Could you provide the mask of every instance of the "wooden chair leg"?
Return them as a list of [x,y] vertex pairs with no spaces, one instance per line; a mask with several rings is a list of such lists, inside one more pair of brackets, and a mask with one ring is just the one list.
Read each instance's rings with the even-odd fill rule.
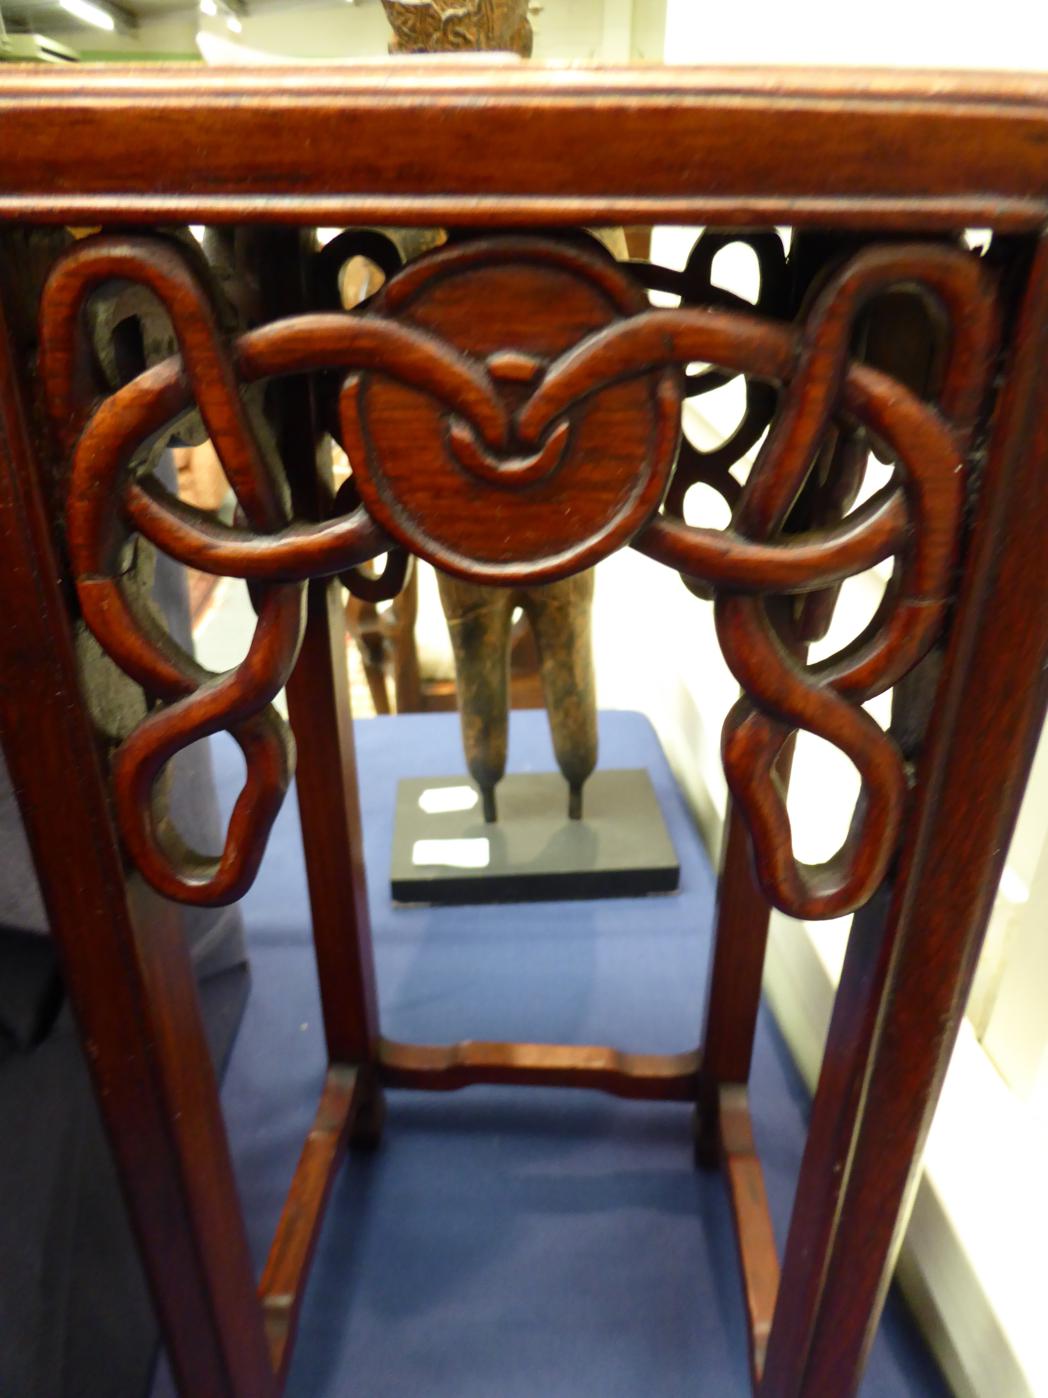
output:
[[851,1394],[856,1390],[881,1311],[920,1167],[922,1148],[963,1013],[990,910],[1048,702],[1048,611],[1028,604],[1041,588],[1048,501],[1042,486],[1048,463],[1048,397],[1043,366],[1048,356],[1048,242],[1041,242],[1031,272],[1012,365],[982,485],[981,509],[941,680],[936,721],[920,761],[917,799],[905,856],[893,889],[856,919],[847,953],[800,1178],[761,1398]]
[[262,1320],[192,970],[176,912],[134,878],[126,884],[91,723],[80,694],[72,637],[40,485],[42,477],[30,447],[10,344],[0,306],[0,523],[5,549],[5,611],[0,636],[0,734],[90,1067],[180,1391],[206,1398],[275,1398],[277,1388],[266,1350]]

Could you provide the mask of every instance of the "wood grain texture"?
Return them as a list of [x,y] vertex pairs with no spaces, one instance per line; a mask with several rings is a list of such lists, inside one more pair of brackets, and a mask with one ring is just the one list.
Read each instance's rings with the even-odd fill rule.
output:
[[763,1394],[854,1393],[874,1335],[919,1170],[921,1152],[958,1030],[1048,700],[1048,598],[1040,549],[1048,517],[1048,428],[1043,369],[1048,338],[1048,245],[1037,246],[1010,352],[1009,377],[997,414],[955,620],[917,771],[915,805],[896,880],[856,922],[842,969],[784,1263],[783,1304],[772,1329]]
[[[828,425],[844,370],[845,351],[860,310],[879,293],[899,284],[916,284],[932,292],[948,312],[951,331],[949,358],[940,397],[943,419],[905,398],[896,381],[890,409],[900,417],[889,425],[885,399],[855,415],[880,437],[887,435],[904,479],[913,520],[907,551],[899,560],[886,599],[866,632],[842,651],[808,668],[789,661],[760,601],[730,594],[719,595],[714,612],[722,650],[745,695],[726,720],[721,747],[729,786],[748,820],[761,884],[774,905],[795,917],[830,917],[861,907],[881,883],[898,841],[906,793],[905,776],[898,751],[858,705],[891,686],[929,651],[941,628],[958,548],[963,500],[963,464],[996,347],[995,301],[976,260],[962,253],[916,245],[869,249],[856,255],[820,292],[806,321],[796,370],[732,515],[734,531],[761,536],[782,526],[799,494]],[[774,779],[775,763],[792,730],[804,727],[838,746],[857,768],[863,785],[851,828],[838,854],[819,867],[803,867],[793,855],[786,804]]]
[[273,1369],[281,1381],[287,1376],[309,1269],[329,1195],[346,1150],[353,1124],[366,1090],[357,1068],[332,1066],[327,1072],[314,1123],[305,1141],[259,1284],[259,1289]]
[[696,1051],[674,1055],[630,1054],[609,1047],[472,1042],[440,1046],[405,1044],[383,1039],[379,1055],[380,1079],[384,1085],[445,1092],[483,1083],[513,1086],[559,1086],[601,1090],[624,1098],[673,1101],[693,1101],[701,1055]]
[[552,581],[591,565],[632,537],[656,510],[669,482],[679,435],[678,375],[667,366],[601,377],[598,370],[553,413],[535,414],[536,401],[581,341],[646,309],[643,295],[606,254],[548,240],[505,238],[467,242],[425,257],[401,271],[372,303],[371,316],[428,336],[449,371],[484,382],[486,401],[455,400],[444,385],[406,386],[403,373],[365,372],[343,388],[342,435],[365,506],[386,532],[442,570],[476,582],[508,585]]
[[33,451],[23,391],[7,332],[4,308],[12,282],[0,276],[0,514],[6,605],[0,640],[5,682],[0,688],[0,733],[70,998],[174,1371],[183,1392],[209,1398],[275,1398],[244,1229],[188,952],[176,911],[134,878],[126,882],[90,717],[83,701],[53,529],[44,501],[42,464]]
[[[74,456],[67,511],[69,548],[83,615],[99,641],[125,672],[166,705],[146,717],[120,747],[113,759],[114,798],[123,838],[136,862],[156,890],[179,901],[209,904],[235,901],[250,886],[293,770],[293,749],[288,729],[270,703],[290,675],[301,641],[304,597],[300,584],[277,585],[267,591],[247,657],[223,676],[212,676],[166,634],[125,581],[124,552],[131,532],[120,506],[132,458],[143,440],[179,414],[170,394],[159,393],[150,426],[126,417],[119,394],[95,404],[87,371],[82,312],[90,293],[109,279],[124,278],[147,285],[164,304],[179,335],[186,377],[168,371],[167,384],[183,395],[192,393],[242,510],[253,528],[264,533],[288,522],[279,479],[261,449],[239,393],[234,368],[224,348],[213,307],[184,257],[162,240],[103,238],[77,244],[57,262],[42,297],[40,315],[41,363],[54,436]],[[157,808],[153,788],[174,753],[223,727],[230,729],[244,753],[248,776],[233,813],[222,854],[216,858],[190,848]]]
[[747,1318],[751,1373],[755,1392],[759,1390],[764,1367],[767,1345],[777,1302],[780,1278],[777,1251],[761,1165],[754,1140],[746,1087],[734,1082],[719,1089],[718,1113],[721,1161],[726,1177],[739,1256]]
[[[758,882],[747,825],[736,805],[729,799],[725,820],[717,888],[711,956],[702,1027],[703,1064],[698,1080],[695,1124],[695,1154],[697,1164],[708,1169],[721,1165],[720,1113],[722,1088],[727,1084],[745,1084],[749,1079],[758,1018],[771,907]],[[777,763],[777,776],[786,788],[789,776],[782,759],[792,756],[792,748],[787,747]]]
[[[795,917],[835,917],[862,905],[880,884],[897,845],[906,791],[899,753],[860,706],[913,669],[941,630],[957,550],[964,497],[963,462],[996,342],[994,293],[975,256],[946,245],[894,244],[858,251],[820,289],[796,330],[750,311],[702,306],[650,311],[641,291],[608,257],[572,242],[510,237],[464,241],[403,267],[362,314],[309,313],[304,280],[294,313],[223,344],[206,296],[186,262],[160,241],[90,239],[61,258],[41,304],[42,365],[55,432],[74,456],[68,532],[83,614],[105,650],[168,706],[149,716],[116,753],[113,780],[122,833],[138,865],[158,890],[186,901],[218,902],[239,896],[252,880],[290,773],[290,750],[269,702],[291,674],[302,636],[302,588],[289,581],[258,586],[260,558],[302,577],[342,572],[382,538],[358,511],[326,524],[310,483],[306,519],[289,515],[278,468],[265,457],[236,387],[243,380],[336,369],[341,437],[365,511],[403,549],[373,588],[401,582],[408,551],[471,583],[526,587],[575,574],[630,540],[715,596],[720,646],[745,695],[728,716],[722,741],[726,778],[750,828],[761,886],[772,903]],[[121,584],[122,555],[135,522],[187,562],[254,570],[259,620],[247,659],[229,675],[208,679],[156,631]],[[768,427],[726,532],[697,528],[655,510],[667,492],[680,438],[680,395],[740,374],[760,385],[737,432],[712,459],[685,458],[683,491],[705,471],[716,479]],[[164,300],[183,353],[140,375],[91,411],[82,377],[78,314],[93,287],[117,276],[140,280]],[[158,824],[151,795],[161,769],[177,750],[224,725],[244,747],[249,772],[221,858],[207,861]],[[817,868],[796,861],[785,802],[774,775],[780,751],[798,727],[836,744],[858,769],[862,785],[852,827],[838,854]],[[128,469],[138,443],[195,401],[257,542],[166,501],[158,485],[136,483]],[[865,633],[840,653],[809,668],[786,656],[761,596],[780,590],[818,591],[894,552],[898,561],[889,595]],[[951,329],[936,409],[891,377],[849,357],[859,317],[871,302],[902,285],[933,299]],[[783,533],[819,455],[838,439],[847,444],[826,488],[844,492],[829,527],[792,537]],[[897,460],[900,483],[841,521],[864,445],[854,426],[842,437],[833,423],[844,413]],[[680,283],[685,294],[708,282],[722,238],[701,239]],[[766,278],[765,311],[781,296],[782,265],[762,238],[750,236]],[[293,472],[299,494],[317,474],[312,448]],[[273,265],[262,284],[273,284],[298,255]],[[684,367],[698,360],[712,367],[687,379]]]
[[[633,262],[630,269],[647,290],[678,297],[681,308],[698,305],[787,320],[787,262],[782,240],[776,231],[704,229],[696,240],[681,271],[646,262]],[[687,497],[693,486],[703,484],[717,492],[731,511],[737,505],[742,486],[731,472],[758,443],[775,411],[777,396],[774,385],[757,378],[744,378],[745,408],[735,427],[718,445],[701,450],[683,433],[670,487],[663,502],[664,523],[661,545],[668,555],[678,549],[685,552],[687,533],[667,521],[684,521]],[[738,246],[748,247],[756,259],[758,279],[757,292],[752,302],[721,288],[714,279],[714,263],[721,251]],[[687,398],[698,398],[731,382],[733,376],[710,366],[686,372],[684,391]],[[708,600],[714,595],[711,583],[682,571],[682,581],[696,595]],[[737,558],[738,541],[732,541],[734,548],[726,547],[723,562]],[[740,584],[753,573],[744,565],[738,569]]]
[[[405,64],[348,70],[8,72],[0,76],[0,217],[26,224],[112,225],[58,257],[40,305],[39,357],[22,383],[13,351],[0,344],[0,512],[7,593],[0,728],[180,1385],[190,1397],[265,1398],[276,1392],[187,966],[170,910],[122,867],[117,839],[158,890],[185,901],[227,901],[249,885],[292,768],[292,743],[267,706],[285,679],[300,749],[300,792],[331,1073],[327,1103],[291,1194],[269,1272],[269,1335],[283,1369],[312,1246],[342,1144],[378,1137],[382,1084],[447,1091],[477,1082],[573,1086],[684,1103],[703,1093],[708,1139],[722,1150],[738,1231],[755,1373],[762,1398],[821,1398],[855,1391],[884,1297],[897,1238],[1044,709],[1048,634],[1043,548],[1046,518],[1048,255],[1029,251],[1048,218],[1048,79],[1033,77],[673,69],[580,71]],[[360,565],[397,545],[515,585],[569,573],[628,541],[715,599],[719,642],[744,692],[723,741],[733,800],[706,1057],[525,1044],[397,1045],[379,1038],[337,576],[367,589]],[[744,1098],[768,902],[807,917],[859,909],[844,964],[780,1284]],[[124,583],[137,537],[193,567],[250,581],[260,615],[248,657],[226,676],[209,676],[169,642]],[[179,847],[152,800],[160,768],[184,744],[224,727],[246,751],[248,779],[218,858]],[[797,728],[830,740],[858,766],[863,789],[853,828],[835,860],[813,869],[795,859],[784,800],[784,772]],[[112,814],[74,667],[67,609],[145,691],[151,708],[113,763]],[[241,506],[233,526],[177,503],[143,472],[151,445],[198,409]],[[114,278],[166,307],[179,352],[122,382],[116,344],[94,365],[82,314],[114,294]],[[612,264],[579,229],[629,220],[707,225],[684,270]],[[838,583],[890,557],[894,580],[867,631],[840,654],[808,664],[803,647],[824,632]],[[709,456],[684,447],[673,479],[681,399],[743,375],[748,409],[734,438]],[[716,251],[740,239],[754,250],[763,275],[756,306],[740,305],[714,286]],[[315,456],[320,430],[349,437],[362,505],[333,499]],[[387,276],[382,296],[347,315],[338,301],[339,261],[353,247]],[[27,301],[54,243],[31,233],[0,288],[5,307]],[[683,521],[684,495],[699,480],[718,488],[734,512],[728,531],[699,530]],[[112,229],[239,222],[211,270],[180,235]],[[870,444],[896,467],[892,485],[849,514],[857,468]],[[322,256],[277,224],[353,226]],[[892,732],[874,726],[862,703],[895,685]],[[430,229],[403,270],[399,238],[365,223]],[[962,251],[957,231],[975,225],[995,232],[986,258]],[[768,430],[745,484],[725,473]],[[646,287],[681,295],[677,310],[649,309]],[[394,588],[408,571],[402,550],[374,589]],[[434,222],[453,230],[448,250],[432,254]],[[772,230],[795,229],[788,261]]]
[[[777,223],[948,230],[965,226],[1035,229],[1048,212],[1048,175],[1042,155],[1048,129],[1048,85],[1043,76],[758,69],[559,69],[403,62],[392,66],[223,72],[185,66],[3,74],[0,115],[6,139],[0,153],[0,213],[28,219],[117,224],[278,220],[341,224],[516,226],[658,222],[773,226]],[[414,158],[419,130],[426,130],[426,160]],[[54,141],[55,129],[76,131],[76,140]]]
[[[963,461],[997,341],[993,292],[974,258],[949,248],[897,245],[857,253],[821,290],[795,340],[780,340],[781,326],[725,313],[688,310],[649,312],[579,348],[564,371],[552,370],[522,415],[526,420],[537,398],[545,421],[600,362],[600,373],[622,372],[627,363],[660,363],[660,355],[710,363],[784,384],[786,389],[736,505],[729,535],[658,520],[640,537],[639,547],[709,585],[722,582],[725,562],[741,564],[736,541],[768,538],[782,529],[806,481],[833,415],[841,405],[880,439],[887,438],[903,473],[912,526],[889,596],[867,631],[845,650],[808,669],[788,658],[760,600],[733,589],[719,594],[715,612],[722,651],[745,694],[724,724],[723,753],[728,784],[746,816],[755,846],[758,875],[768,899],[794,917],[836,916],[862,905],[882,881],[898,839],[905,797],[904,770],[893,745],[857,705],[890,686],[920,660],[941,629],[959,538],[963,500]],[[942,416],[928,409],[898,383],[865,366],[849,364],[847,350],[860,310],[882,292],[910,282],[928,290],[949,315],[952,339],[940,397]],[[775,763],[790,733],[802,726],[841,747],[859,771],[863,786],[852,829],[839,853],[821,867],[802,867],[794,857],[785,800],[774,779]],[[888,489],[864,524],[882,528],[893,497]],[[817,566],[812,588],[835,580],[833,567],[820,574]],[[748,586],[763,591],[760,565],[749,570]],[[847,522],[851,548],[862,547],[854,519]],[[787,537],[779,542],[784,560],[795,545]]]
[[[371,936],[352,709],[340,591],[334,579],[320,576],[309,585],[302,646],[287,685],[288,710],[298,747],[297,792],[309,889],[314,944],[329,1058],[335,1063],[353,1065],[359,1069],[361,1107],[373,1106],[377,1113],[377,1090],[368,1067],[375,1055],[380,1025]],[[302,375],[271,385],[270,418],[290,494],[290,510],[308,522],[324,519],[331,508],[332,481],[318,454],[321,427],[313,383]],[[259,316],[283,318],[300,313],[307,299],[305,236],[285,229],[258,232],[245,256],[244,274],[263,287]]]

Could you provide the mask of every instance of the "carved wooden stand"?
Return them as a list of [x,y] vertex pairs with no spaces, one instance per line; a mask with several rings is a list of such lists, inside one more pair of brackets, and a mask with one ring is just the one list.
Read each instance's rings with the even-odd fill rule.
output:
[[[1045,705],[1048,610],[1043,558],[1048,515],[1048,254],[1041,237],[1048,209],[1048,87],[1029,81],[678,72],[561,74],[402,66],[388,72],[13,74],[0,92],[0,520],[5,580],[0,728],[173,1364],[185,1395],[261,1398],[280,1392],[323,1207],[345,1146],[378,1139],[384,1086],[452,1090],[476,1083],[562,1085],[699,1105],[699,1155],[727,1170],[749,1316],[754,1388],[767,1398],[852,1393],[876,1326],[925,1133],[953,1042]],[[338,579],[387,550],[394,581],[406,550],[464,577],[511,586],[566,576],[628,544],[682,573],[691,589],[715,599],[718,638],[744,693],[725,725],[724,760],[735,804],[729,817],[704,1046],[673,1056],[530,1044],[407,1045],[382,1039],[376,1009]],[[294,765],[294,744],[330,1070],[259,1288],[254,1280],[176,904],[236,900],[251,883]],[[770,903],[803,918],[856,911],[801,1172],[781,1282],[745,1094]],[[249,580],[259,616],[247,658],[223,677],[210,676],[160,632],[128,580],[141,539],[190,566]],[[396,272],[380,300],[353,314],[334,311],[300,225],[449,226],[452,243]],[[797,728],[836,744],[859,769],[863,793],[841,852],[817,869],[795,859],[782,789]],[[222,728],[244,749],[247,779],[218,858],[187,849],[166,821],[158,778],[173,752]],[[148,452],[194,409],[217,448],[241,509],[232,527],[179,504],[150,476]],[[112,754],[102,754],[81,689],[74,644],[86,630],[152,705]],[[164,306],[178,349],[153,364],[101,353],[94,307],[131,282]],[[578,226],[639,220],[709,224],[684,272],[612,263]],[[805,663],[841,580],[892,557],[895,571],[883,605],[863,636],[829,660]],[[748,408],[733,439],[706,456],[680,441],[681,401],[744,374]],[[741,304],[712,284],[713,255],[740,238],[753,248],[763,273],[757,305]],[[188,223],[243,225],[224,245],[234,294],[224,301],[189,237],[138,229]],[[316,455],[324,429],[348,448],[360,503],[332,500]],[[683,495],[698,480],[716,485],[734,509],[726,532],[686,525]],[[851,509],[871,442],[896,473],[879,495]],[[892,731],[881,732],[861,705],[894,686]],[[993,229],[991,253],[977,258],[957,235],[965,226]],[[678,292],[679,309],[651,310],[644,288]],[[728,471],[768,431],[743,485]],[[269,703],[286,683],[294,740]],[[426,130],[427,164],[399,162]],[[108,231],[74,242],[61,228],[102,224]],[[788,261],[773,226],[795,228]]]

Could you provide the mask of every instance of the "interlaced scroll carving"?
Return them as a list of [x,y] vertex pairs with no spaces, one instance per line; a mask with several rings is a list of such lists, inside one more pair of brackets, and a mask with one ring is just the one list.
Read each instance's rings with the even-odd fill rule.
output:
[[[855,256],[821,291],[799,333],[770,324],[737,328],[730,348],[692,318],[678,318],[673,355],[711,360],[784,386],[776,416],[739,499],[728,532],[701,530],[661,517],[634,544],[653,557],[709,582],[717,591],[716,622],[723,653],[745,693],[725,722],[721,749],[729,785],[748,821],[761,883],[774,905],[796,917],[832,917],[861,906],[881,882],[897,843],[907,781],[898,749],[859,705],[893,685],[925,655],[944,624],[964,501],[963,464],[985,385],[996,332],[992,294],[976,260],[953,248],[915,245],[870,249]],[[774,764],[789,734],[802,727],[839,747],[857,767],[862,786],[851,828],[838,854],[822,866],[804,866],[793,855],[789,818]],[[888,376],[848,359],[858,313],[877,295],[898,285],[914,285],[936,302],[949,320],[949,343],[937,410]],[[836,414],[863,425],[897,464],[902,487],[888,486],[837,526],[811,534],[778,537]],[[760,594],[811,592],[895,555],[895,572],[877,616],[845,650],[809,667],[787,654]]]
[[[383,551],[382,536],[361,510],[329,525],[297,527],[289,523],[284,486],[265,456],[240,397],[239,385],[298,364],[297,347],[261,334],[228,355],[223,348],[214,310],[181,253],[160,240],[102,238],[83,242],[58,262],[46,286],[41,308],[41,361],[51,417],[58,439],[73,456],[68,509],[68,544],[84,619],[109,656],[161,703],[122,744],[113,757],[114,802],[121,832],[133,860],[159,892],[188,903],[216,904],[234,901],[250,888],[293,769],[293,746],[287,726],[270,705],[294,664],[303,631],[304,579],[330,559],[344,568]],[[125,583],[130,538],[136,530],[179,561],[196,568],[271,584],[257,591],[258,621],[251,645],[241,665],[223,675],[212,675],[173,642]],[[91,291],[116,278],[142,283],[155,293],[170,315],[182,350],[98,404],[92,403],[82,311]],[[242,748],[248,775],[233,812],[223,852],[216,861],[186,847],[155,807],[154,786],[164,766],[178,750],[227,727]],[[223,465],[248,527],[233,530],[180,503],[153,480],[137,480],[129,468],[142,445],[196,403]]]
[[[775,231],[705,230],[696,239],[684,268],[680,271],[653,263],[631,263],[631,272],[646,289],[678,296],[682,309],[689,306],[738,311],[782,320],[786,313],[786,260],[782,240]],[[745,378],[745,409],[733,432],[715,447],[701,450],[682,434],[677,461],[663,507],[664,513],[684,520],[686,496],[693,485],[704,484],[720,495],[730,509],[734,511],[742,487],[730,470],[755,446],[772,419],[777,397],[775,386],[757,378]],[[757,298],[753,304],[716,284],[713,279],[714,260],[722,250],[740,244],[750,248],[756,259],[759,277]],[[684,392],[686,398],[700,397],[725,385],[735,376],[720,368],[708,367],[686,373]],[[709,601],[714,593],[701,579],[682,574],[682,582],[696,595]]]
[[[398,272],[404,264],[401,250],[387,235],[371,229],[348,229],[336,235],[310,260],[312,305],[319,309],[342,309],[345,304],[341,282],[342,272],[357,259],[363,259],[379,272],[384,281]],[[361,602],[374,604],[396,598],[411,580],[415,558],[403,548],[390,548],[381,571],[377,575],[358,566],[341,571],[338,579],[354,598]],[[361,503],[356,483],[351,475],[341,484],[334,503],[333,515],[350,515]],[[318,394],[332,420],[329,424],[332,435],[340,435],[337,420],[337,396],[329,392]],[[416,254],[427,249],[415,247]]]
[[418,336],[438,354],[446,385],[410,383],[403,374],[366,370],[345,380],[341,395],[341,433],[365,508],[393,538],[443,571],[477,583],[522,586],[557,580],[593,564],[628,542],[658,507],[668,486],[680,433],[681,377],[675,364],[627,366],[627,372],[586,381],[549,415],[541,415],[544,390],[598,332],[630,324],[648,305],[645,296],[597,246],[507,236],[458,244],[407,265],[372,302],[370,320]]
[[[518,586],[570,575],[627,542],[714,592],[720,645],[745,694],[725,725],[723,748],[727,779],[752,832],[758,871],[771,902],[797,917],[833,916],[860,906],[880,883],[897,843],[907,781],[898,749],[860,707],[916,665],[943,627],[960,532],[965,461],[995,339],[993,298],[977,259],[953,247],[919,244],[867,249],[825,283],[798,329],[750,309],[694,306],[652,311],[628,273],[577,242],[509,237],[464,242],[410,264],[359,314],[329,312],[300,316],[242,334],[225,351],[208,301],[182,257],[160,240],[101,238],[81,244],[55,266],[42,307],[42,366],[56,431],[72,457],[68,540],[85,621],[115,660],[161,702],[113,759],[117,816],[131,856],[160,890],[184,901],[213,902],[236,898],[250,882],[289,774],[289,744],[268,704],[294,663],[301,627],[303,579],[339,574],[398,545],[468,579]],[[698,386],[683,370],[699,360],[712,376],[741,374],[777,399],[771,424],[725,532],[691,527],[673,513],[660,513],[679,445],[681,397]],[[278,470],[268,463],[238,389],[267,377],[303,372],[335,374],[338,428],[363,505],[316,525],[290,520]],[[258,584],[260,616],[248,657],[228,676],[208,676],[164,637],[122,584],[127,548],[135,532],[185,564]],[[249,774],[220,860],[209,863],[163,838],[149,801],[157,773],[179,747],[227,726],[245,751]],[[145,283],[166,305],[182,350],[95,405],[84,386],[78,312],[93,288],[113,277]],[[797,862],[774,762],[794,729],[803,727],[837,745],[860,771],[862,793],[849,836],[833,861],[813,869]],[[857,318],[872,298],[900,285],[919,290],[947,319],[948,347],[934,405],[850,354]],[[842,653],[809,667],[788,654],[770,618],[769,599],[817,592],[890,556],[896,560],[892,583],[869,629]],[[233,529],[181,504],[132,467],[140,446],[197,404],[240,502],[245,525]],[[796,535],[783,528],[818,457],[839,425],[850,442],[861,428],[897,466],[896,482],[833,526]],[[759,395],[747,432],[753,434],[771,399]]]

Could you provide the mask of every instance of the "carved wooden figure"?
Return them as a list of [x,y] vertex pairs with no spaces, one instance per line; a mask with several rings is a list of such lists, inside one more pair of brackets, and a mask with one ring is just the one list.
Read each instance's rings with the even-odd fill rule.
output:
[[[764,1398],[854,1394],[877,1323],[924,1139],[952,1047],[1048,697],[1048,607],[1042,545],[1048,526],[1048,84],[1037,78],[479,69],[406,65],[386,71],[32,73],[0,79],[0,219],[0,341],[0,523],[5,581],[0,732],[174,1368],[186,1396],[276,1398],[284,1382],[312,1251],[343,1150],[378,1139],[385,1088],[452,1090],[476,1083],[581,1087],[699,1106],[701,1160],[724,1168],[737,1236],[755,1390]],[[613,1046],[396,1043],[379,1031],[338,578],[373,592],[399,587],[415,554],[459,580],[516,592],[573,579],[621,546],[638,548],[714,601],[718,640],[742,690],[722,735],[731,798],[703,1043],[672,1054],[628,1054]],[[330,1067],[257,1293],[191,973],[170,903],[228,903],[249,888],[295,769]],[[805,919],[854,913],[780,1275],[746,1097],[769,904]],[[243,662],[214,676],[171,642],[128,579],[139,539],[193,568],[250,582],[258,620]],[[334,222],[468,231],[391,276],[381,295],[352,313],[317,294],[309,229]],[[840,748],[858,769],[862,794],[838,853],[818,867],[796,857],[783,790],[794,734],[804,728]],[[187,849],[164,811],[162,768],[180,748],[225,728],[244,750],[246,777],[220,853]],[[178,349],[140,372],[104,374],[93,356],[87,311],[116,286],[148,291],[166,310]],[[155,447],[198,412],[241,508],[233,525],[177,500],[151,473]],[[687,220],[708,228],[685,271],[616,264],[577,235],[580,225]],[[149,700],[111,757],[100,749],[76,665],[75,634],[84,629]],[[864,634],[825,659],[806,655],[840,582],[890,558],[893,578]],[[681,444],[681,402],[736,375],[748,384],[739,431],[712,455]],[[227,293],[191,246],[165,232],[175,220],[239,224]],[[763,272],[757,304],[739,304],[711,284],[718,239],[752,245]],[[685,523],[684,493],[696,481],[712,482],[733,505],[724,531]],[[353,489],[335,498],[318,447],[332,430],[353,460]],[[870,447],[894,468],[889,484],[855,508],[851,504]],[[884,732],[863,705],[890,688],[894,714]],[[956,230],[990,228],[988,254],[969,252]],[[672,310],[649,306],[646,286],[680,295]],[[106,228],[78,243],[44,225]],[[290,726],[271,704],[286,685]],[[426,161],[405,160],[422,128]],[[377,582],[360,565],[389,555]],[[775,229],[795,230],[788,259]],[[745,480],[735,462],[756,446]]]
[[[568,816],[581,818],[583,785],[597,762],[596,694],[591,635],[593,577],[585,574],[538,586],[507,589],[449,575],[437,568],[438,587],[452,642],[466,763],[481,792],[486,820],[496,820],[495,788],[504,773],[508,738],[510,654],[514,613],[520,608],[537,639],[542,690],[550,720],[556,758],[568,785]],[[378,580],[354,568],[341,575],[351,594],[346,614],[350,629],[363,648],[365,667],[379,711],[388,711],[384,680],[379,680],[374,663],[384,626],[413,627],[416,574],[406,566],[409,554],[401,552]],[[400,260],[433,250],[432,240],[417,234],[394,240],[377,230],[347,230],[327,245],[315,260],[313,286],[321,305],[340,305],[340,270],[363,257],[385,277],[394,277],[391,291],[367,299],[370,313],[380,313],[384,304],[401,302]],[[398,701],[418,694],[419,681],[412,647],[398,646]],[[474,257],[448,250],[432,266],[437,294],[442,293],[447,275],[463,265],[474,266]],[[510,404],[521,395],[522,385],[496,369],[498,388]],[[485,316],[467,301],[458,312],[465,337]],[[408,303],[421,324],[427,324],[427,284],[424,278],[421,299],[414,290]],[[328,407],[335,433],[348,445],[337,402]],[[394,613],[375,618],[375,601],[398,598]],[[354,478],[344,489],[341,502],[359,502],[359,486]],[[509,340],[527,334],[523,327],[502,327]],[[404,274],[411,287],[418,276]],[[358,452],[368,448],[355,438]]]
[[527,57],[531,55],[533,39],[528,13],[530,0],[382,0],[395,35],[389,46],[391,53],[417,53],[455,51],[508,51]]
[[[467,764],[481,791],[487,820],[496,818],[495,788],[506,762],[510,622],[516,606],[522,608],[534,628],[539,646],[543,685],[557,760],[569,786],[568,812],[574,819],[582,815],[582,789],[596,762],[596,697],[590,636],[593,578],[583,575],[531,587],[500,562],[508,530],[531,518],[534,528],[549,529],[547,507],[565,474],[599,475],[590,458],[605,451],[625,464],[639,448],[628,435],[618,444],[576,422],[569,445],[567,423],[560,424],[541,452],[497,458],[460,418],[444,424],[430,397],[362,378],[351,417],[343,416],[343,433],[361,496],[382,519],[381,483],[390,471],[398,481],[417,476],[417,461],[427,460],[427,476],[438,481],[448,512],[465,519],[493,560],[487,579],[447,575],[456,570],[455,555],[436,540],[428,553],[409,543],[437,566],[441,597],[452,638]],[[553,357],[584,326],[601,326],[616,314],[616,303],[638,310],[645,300],[597,249],[585,252],[531,241],[521,245],[522,258],[513,263],[502,246],[458,244],[403,269],[371,304],[371,312],[440,335],[444,342],[481,358],[507,415],[523,403]],[[533,308],[547,303],[560,306],[538,328]],[[385,526],[396,536],[398,524],[390,517]]]
[[[494,822],[497,812],[495,789],[504,774],[507,754],[511,621],[517,608],[522,611],[534,631],[540,655],[542,685],[558,765],[569,786],[568,813],[574,819],[582,818],[582,789],[597,760],[596,692],[591,639],[593,579],[580,577],[532,588],[518,588],[512,593],[438,572],[439,591],[452,643],[464,748],[468,768],[481,793],[485,821]],[[509,50],[526,57],[531,53],[532,37],[526,0],[407,0],[383,0],[395,34],[391,52],[433,52],[449,50]],[[520,375],[499,377],[505,392],[521,391]],[[480,324],[487,309],[477,304],[470,314]]]
[[583,813],[583,786],[597,763],[596,695],[590,624],[594,577],[592,569],[539,587],[517,589],[482,587],[439,572],[439,588],[454,651],[464,747],[470,773],[481,792],[485,821],[497,819],[496,788],[506,766],[509,687],[509,647],[514,611],[520,607],[533,628],[539,651],[542,683],[557,762],[569,785],[568,818],[579,819]]

